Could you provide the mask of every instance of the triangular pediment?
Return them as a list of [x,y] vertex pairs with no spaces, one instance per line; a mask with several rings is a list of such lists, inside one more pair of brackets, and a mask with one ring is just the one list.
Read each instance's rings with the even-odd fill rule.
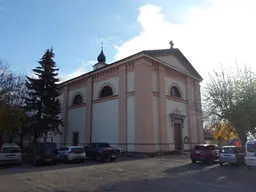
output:
[[169,65],[174,68],[178,69],[186,74],[192,75],[193,76],[202,80],[202,78],[199,74],[186,58],[181,52],[179,49],[164,49],[162,50],[152,50],[144,51],[144,53],[158,60],[163,62],[168,65]]
[[176,56],[172,55],[158,55],[160,56],[155,56],[155,58],[160,60],[176,68],[177,68],[186,73],[190,73],[189,72],[183,64],[178,60]]

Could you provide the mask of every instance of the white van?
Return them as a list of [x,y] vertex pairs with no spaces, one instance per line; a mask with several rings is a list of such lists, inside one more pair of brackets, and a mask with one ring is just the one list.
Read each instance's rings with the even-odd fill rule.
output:
[[246,143],[245,148],[245,163],[248,168],[256,167],[256,139],[252,140],[248,140]]

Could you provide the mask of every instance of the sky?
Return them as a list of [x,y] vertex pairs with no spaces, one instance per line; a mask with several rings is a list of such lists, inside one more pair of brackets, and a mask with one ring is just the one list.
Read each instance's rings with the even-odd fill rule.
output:
[[0,58],[10,65],[12,70],[29,75],[32,69],[38,65],[37,61],[41,58],[45,50],[53,46],[56,64],[60,69],[60,77],[62,81],[72,78],[92,70],[92,65],[96,63],[96,59],[101,50],[101,40],[104,45],[104,52],[107,58],[107,63],[113,62],[145,49],[169,49],[169,41],[173,40],[175,48],[179,48],[200,74],[203,78],[207,80],[209,73],[220,66],[249,65],[256,71],[255,47],[256,43],[256,0],[250,0],[130,0],[92,1],[78,0],[74,1],[54,0],[37,1],[33,0],[18,1],[12,0],[0,0]]

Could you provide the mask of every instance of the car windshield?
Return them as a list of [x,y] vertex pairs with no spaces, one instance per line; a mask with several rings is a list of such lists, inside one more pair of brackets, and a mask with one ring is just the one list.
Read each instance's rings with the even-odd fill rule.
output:
[[99,146],[101,148],[106,148],[111,146],[107,143],[100,143]]
[[247,144],[247,151],[250,152],[256,153],[256,143],[252,144]]
[[234,147],[224,147],[222,148],[221,149],[221,153],[236,153],[237,151],[238,150]]
[[41,149],[51,149],[56,150],[57,148],[57,144],[55,143],[41,143],[40,145]]
[[212,145],[204,145],[206,146],[202,145],[200,146],[195,146],[195,150],[201,151],[208,150],[215,150],[215,147]]
[[207,148],[204,146],[195,146],[195,150],[205,150]]
[[84,152],[84,148],[72,148],[71,151],[75,153],[83,153]]
[[20,148],[18,147],[4,147],[2,151],[5,153],[16,153],[20,152]]

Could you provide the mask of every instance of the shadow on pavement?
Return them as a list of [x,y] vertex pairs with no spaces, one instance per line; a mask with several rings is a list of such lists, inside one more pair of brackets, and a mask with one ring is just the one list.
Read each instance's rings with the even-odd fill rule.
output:
[[58,165],[43,164],[39,166],[34,166],[30,164],[22,165],[21,166],[15,165],[0,165],[0,175],[19,174],[36,172],[45,171],[49,171],[63,169],[69,169],[73,168],[90,166],[101,165],[107,163],[114,163],[128,161],[140,160],[144,158],[138,157],[126,157],[120,156],[116,161],[112,162],[98,162],[91,160],[87,160],[83,163],[64,163],[60,162],[56,164]]
[[221,166],[217,163],[210,165],[205,164],[201,163],[196,163],[198,164],[188,164],[181,166],[168,169],[163,172],[167,173],[170,176],[176,175],[179,176],[197,177],[200,181],[209,181],[211,182],[225,180],[229,180],[233,182],[240,181],[241,179],[249,182],[253,180],[254,179],[253,176],[256,173],[252,170],[248,170],[245,166],[232,165],[228,164]]
[[160,192],[169,191],[176,191],[189,192],[194,191],[201,192],[225,191],[230,190],[233,192],[239,192],[243,191],[250,192],[255,192],[255,172],[247,170],[244,166],[223,165],[221,168],[218,164],[208,165],[201,163],[195,164],[187,164],[177,167],[170,168],[164,171],[166,175],[159,178],[153,179],[149,176],[145,176],[144,179],[124,181],[117,184],[109,182],[108,186],[103,186],[94,191],[112,191],[110,192],[121,191],[125,192],[134,191],[145,191],[149,192],[162,191]]
[[66,164],[62,163],[61,162],[55,165],[46,164],[42,164],[39,166],[28,165],[16,166],[1,166],[0,171],[0,175],[20,174],[27,173],[37,172],[44,171],[48,171],[62,169],[76,168],[77,167],[91,166],[96,165],[101,163],[99,163],[90,161],[86,161],[83,163],[70,163]]
[[[165,170],[165,173],[170,174],[176,174],[188,171],[192,172],[195,171],[200,171],[210,166],[211,165],[208,165],[204,163],[200,163],[202,162],[195,164],[193,164],[191,163],[180,166],[175,167]],[[212,164],[214,165],[217,163]]]

